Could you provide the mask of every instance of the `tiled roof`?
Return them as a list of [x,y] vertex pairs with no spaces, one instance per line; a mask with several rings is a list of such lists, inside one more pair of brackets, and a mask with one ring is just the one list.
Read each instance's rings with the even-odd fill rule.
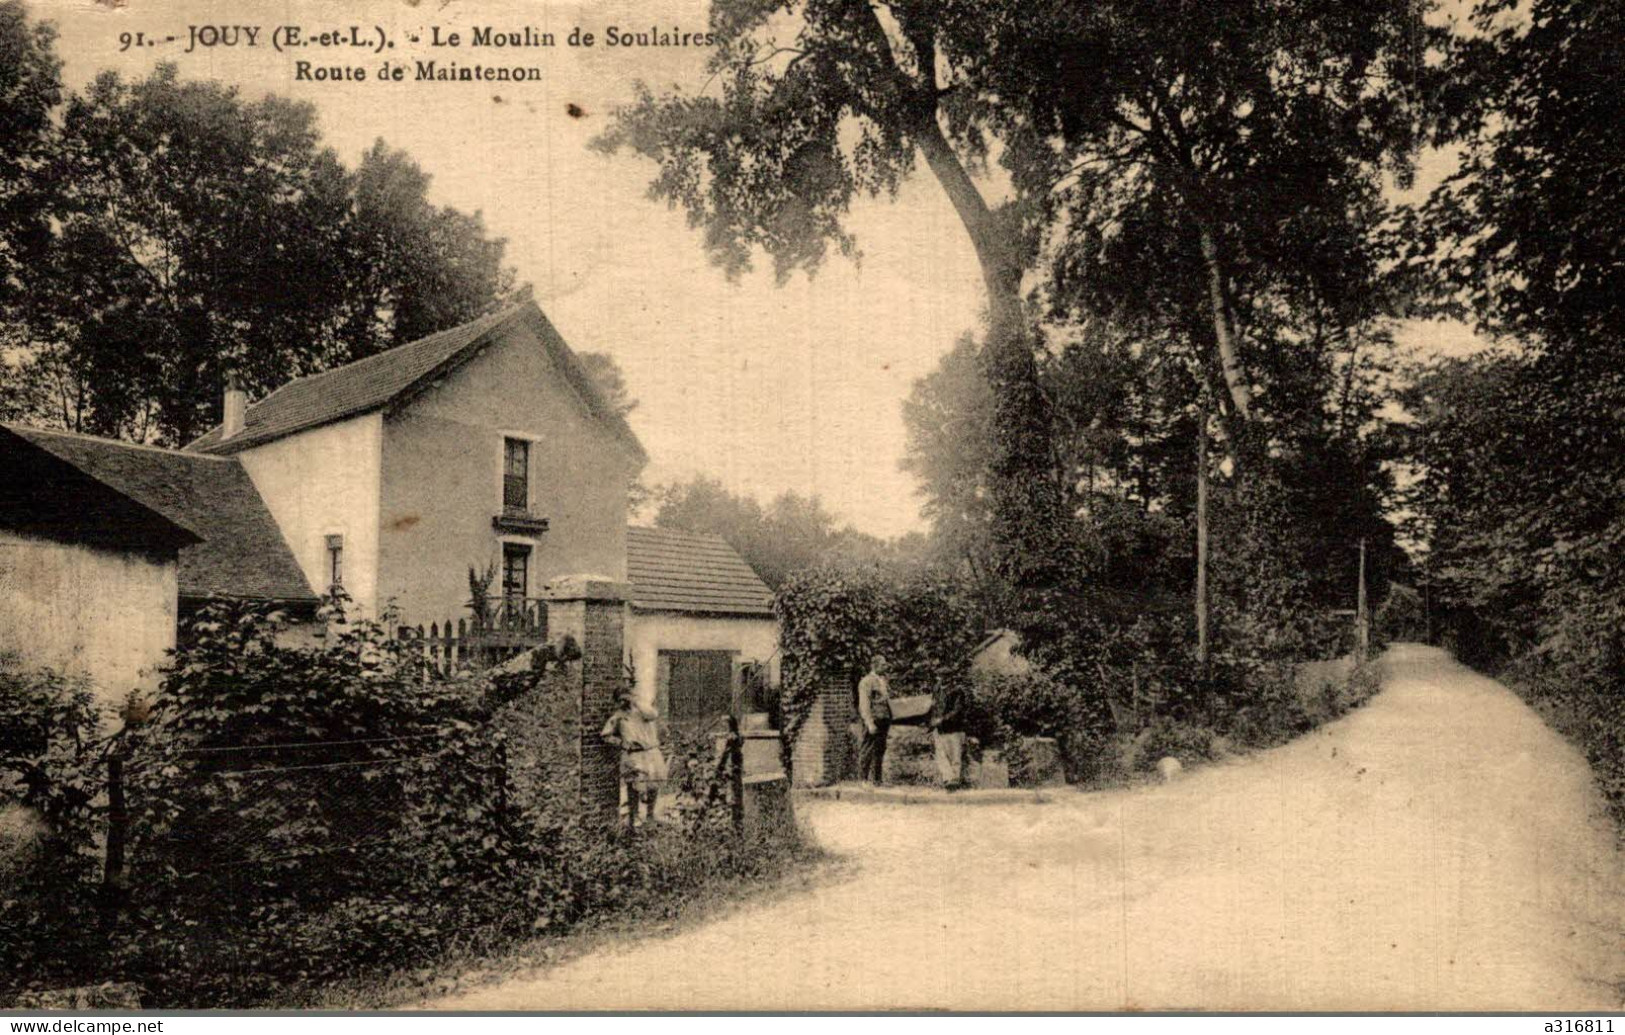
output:
[[305,430],[403,403],[517,325],[528,323],[595,417],[605,422],[638,458],[644,458],[643,449],[622,417],[606,402],[573,353],[533,301],[526,301],[439,333],[385,351],[341,367],[290,381],[247,408],[243,431],[223,441],[218,426],[186,446],[188,451],[228,454]]
[[243,467],[236,459],[194,454],[52,430],[7,425],[15,433],[165,517],[197,533],[204,541],[180,550],[178,570],[179,595],[193,597],[217,595],[289,601],[312,601],[316,598],[276,524]]
[[736,615],[772,616],[773,593],[733,548],[719,536],[633,526],[627,529],[627,571],[632,590],[632,604],[636,609]]
[[97,545],[118,550],[155,551],[172,554],[182,548],[202,542],[199,535],[5,426],[0,425],[0,524],[18,531],[45,536],[62,541]]

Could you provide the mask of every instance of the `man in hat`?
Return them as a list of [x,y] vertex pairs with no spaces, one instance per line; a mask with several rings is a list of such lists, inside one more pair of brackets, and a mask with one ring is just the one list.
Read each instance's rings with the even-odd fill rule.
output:
[[858,711],[865,730],[860,752],[860,779],[878,785],[883,784],[884,759],[892,717],[889,684],[885,677],[887,662],[883,655],[876,654],[872,659],[870,672],[860,681],[858,689]]

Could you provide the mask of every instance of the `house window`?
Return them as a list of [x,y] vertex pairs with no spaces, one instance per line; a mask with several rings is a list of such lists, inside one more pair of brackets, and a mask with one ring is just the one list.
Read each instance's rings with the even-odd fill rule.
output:
[[508,600],[522,600],[527,596],[528,584],[528,568],[531,551],[530,547],[516,544],[505,544],[503,550],[502,583],[502,596]]
[[343,535],[327,535],[326,540],[326,546],[328,555],[329,577],[329,586],[335,588],[342,586],[343,582]]
[[507,509],[527,510],[529,505],[528,475],[529,471],[529,442],[522,439],[504,438],[503,506]]

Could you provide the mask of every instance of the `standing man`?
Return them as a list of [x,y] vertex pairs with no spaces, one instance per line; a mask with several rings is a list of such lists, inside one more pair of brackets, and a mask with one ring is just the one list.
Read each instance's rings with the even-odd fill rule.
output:
[[858,709],[865,731],[860,754],[860,779],[878,785],[883,784],[883,764],[889,730],[892,718],[889,685],[884,675],[887,665],[885,656],[877,654],[872,658],[870,671],[860,682],[858,688]]
[[960,680],[952,675],[939,678],[935,691],[931,721],[934,737],[935,758],[940,777],[946,790],[953,791],[960,789],[964,784],[965,713],[964,690]]

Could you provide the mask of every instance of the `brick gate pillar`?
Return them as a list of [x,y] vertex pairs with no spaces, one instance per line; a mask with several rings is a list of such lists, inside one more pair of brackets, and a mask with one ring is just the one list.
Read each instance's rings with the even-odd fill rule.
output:
[[834,783],[844,778],[854,769],[855,745],[849,728],[856,719],[852,681],[843,675],[825,676],[819,684],[814,702],[793,747],[792,762],[794,783],[799,786],[813,786]]
[[545,592],[550,640],[558,644],[567,635],[573,638],[581,650],[581,659],[570,664],[568,672],[580,701],[580,797],[583,816],[614,822],[621,806],[617,752],[601,740],[600,731],[615,707],[616,695],[628,684],[624,665],[626,612],[631,588],[624,583],[585,576],[570,576],[552,581]]

